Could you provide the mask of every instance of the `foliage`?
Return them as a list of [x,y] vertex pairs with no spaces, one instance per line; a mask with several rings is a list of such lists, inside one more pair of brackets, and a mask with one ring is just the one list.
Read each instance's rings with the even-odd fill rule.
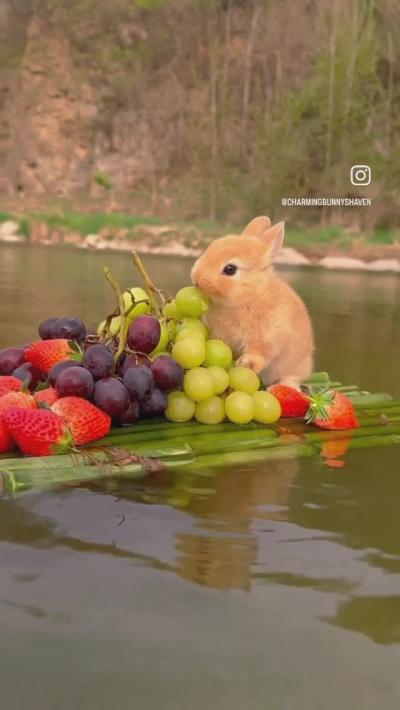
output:
[[94,179],[95,183],[106,190],[110,190],[112,187],[112,182],[108,176],[102,173],[97,173],[94,175]]
[[[132,127],[125,130],[124,136],[137,130],[144,137],[142,162],[148,172],[133,180],[131,199],[144,190],[159,213],[166,202],[179,217],[243,222],[257,211],[282,216],[282,196],[336,196],[369,194],[375,200],[376,210],[308,209],[307,220],[373,230],[374,226],[386,228],[398,223],[400,166],[400,48],[396,34],[400,21],[399,0],[289,0],[114,0],[113,4],[94,0],[40,0],[36,10],[44,24],[49,20],[68,38],[72,60],[70,66],[96,97],[96,117],[93,121],[95,137],[114,150],[117,119],[128,116]],[[369,164],[374,180],[368,191],[351,185],[349,177],[351,164]],[[114,196],[118,191],[118,160],[105,176],[93,161],[94,181]],[[292,208],[287,214],[292,222],[305,211]]]

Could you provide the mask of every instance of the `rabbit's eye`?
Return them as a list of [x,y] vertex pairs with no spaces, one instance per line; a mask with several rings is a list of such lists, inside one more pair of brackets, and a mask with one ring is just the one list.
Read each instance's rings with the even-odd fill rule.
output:
[[232,276],[235,274],[236,274],[238,268],[235,264],[229,263],[225,265],[223,269],[223,274],[228,276]]

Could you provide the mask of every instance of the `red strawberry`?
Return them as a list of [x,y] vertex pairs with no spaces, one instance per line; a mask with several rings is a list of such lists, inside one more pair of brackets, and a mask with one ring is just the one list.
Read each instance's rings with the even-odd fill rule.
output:
[[[0,397],[0,453],[11,451],[15,446],[14,442],[3,420],[3,413],[12,407],[18,407],[26,409],[36,408],[36,404],[32,396],[28,393],[10,391]],[[6,378],[10,380],[14,378]]]
[[305,396],[302,392],[286,385],[277,384],[268,387],[268,391],[274,395],[279,401],[281,405],[281,417],[304,417],[309,407],[309,398]]
[[41,404],[45,404],[49,407],[59,398],[56,391],[53,387],[49,386],[49,387],[43,389],[35,392],[33,396],[35,400],[37,405]]
[[312,423],[324,429],[342,430],[358,428],[359,424],[356,417],[353,404],[347,396],[340,392],[333,390],[326,390],[316,393],[312,393],[310,399],[310,406],[306,418],[307,423]]
[[51,340],[42,340],[32,343],[26,352],[25,355],[26,360],[36,367],[42,372],[47,374],[53,366],[62,361],[72,359],[73,352],[67,339],[55,339]]
[[0,418],[0,453],[4,453],[12,451],[15,446],[14,442],[5,425]]
[[21,391],[23,384],[21,380],[13,376],[0,376],[0,396],[8,392],[13,391]]
[[68,396],[59,399],[52,405],[51,409],[63,418],[71,431],[74,442],[77,445],[87,444],[108,434],[111,424],[111,420],[109,416],[90,402],[82,398],[73,396]]
[[27,409],[31,409],[36,408],[36,403],[34,399],[29,392],[8,392],[0,397],[0,418],[2,413],[11,407],[17,407]]
[[13,407],[2,413],[2,419],[8,431],[23,453],[32,456],[43,456],[60,453],[68,450],[72,443],[71,435],[63,419],[51,411],[42,409],[28,410],[17,407]]

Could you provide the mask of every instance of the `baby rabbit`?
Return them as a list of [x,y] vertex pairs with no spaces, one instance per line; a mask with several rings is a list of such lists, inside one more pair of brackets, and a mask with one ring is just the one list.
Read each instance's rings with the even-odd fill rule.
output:
[[268,217],[260,216],[251,221],[240,236],[228,235],[213,241],[195,263],[191,273],[192,281],[208,295],[211,304],[206,317],[206,322],[213,337],[220,338],[229,344],[239,364],[254,369],[267,385],[277,382],[298,388],[302,380],[311,374],[313,362],[313,333],[310,318],[303,302],[290,286],[273,271],[272,264],[280,249],[284,238],[284,222],[272,226]]

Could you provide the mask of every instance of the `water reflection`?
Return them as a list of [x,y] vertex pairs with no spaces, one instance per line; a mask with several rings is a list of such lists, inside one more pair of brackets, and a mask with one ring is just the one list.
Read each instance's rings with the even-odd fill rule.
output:
[[340,605],[335,616],[324,618],[331,624],[344,629],[362,633],[376,643],[387,645],[400,644],[400,594],[395,596],[375,596],[358,597],[345,602]]
[[223,537],[189,534],[176,535],[176,550],[178,554],[178,565],[176,571],[182,578],[194,583],[221,590],[234,588],[249,591],[251,584],[251,569],[257,557],[257,545],[255,539],[249,536]]
[[[278,590],[302,590],[332,598],[332,613],[319,615],[320,620],[332,626],[363,634],[379,644],[399,643],[400,563],[400,530],[396,504],[400,486],[389,450],[351,453],[343,469],[330,471],[313,461],[276,461],[243,469],[209,471],[198,477],[192,471],[172,473],[165,479],[150,478],[136,482],[113,481],[106,484],[66,490],[58,493],[34,495],[1,502],[0,542],[38,550],[65,549],[91,559],[100,555],[111,560],[120,560],[139,567],[174,576],[189,584],[219,591],[238,590],[247,593],[273,585]],[[47,611],[39,604],[23,601],[27,614],[35,614],[37,609]],[[36,579],[34,567],[32,576],[14,578],[15,583],[29,584]],[[393,495],[389,500],[380,493],[390,488]],[[15,602],[11,596],[0,599],[4,605]]]
[[[178,476],[175,492],[191,490],[191,498],[186,501],[187,508],[199,519],[194,533],[177,536],[177,549],[179,556],[178,574],[193,582],[220,589],[235,588],[249,590],[251,586],[252,569],[258,558],[258,539],[251,529],[253,517],[258,517],[262,519],[287,519],[287,505],[291,483],[296,476],[299,464],[297,460],[275,461],[273,467],[232,470],[221,470],[213,481],[212,495],[206,496],[197,494],[195,476],[188,487],[188,480],[181,480]],[[206,533],[210,529],[212,534]]]

